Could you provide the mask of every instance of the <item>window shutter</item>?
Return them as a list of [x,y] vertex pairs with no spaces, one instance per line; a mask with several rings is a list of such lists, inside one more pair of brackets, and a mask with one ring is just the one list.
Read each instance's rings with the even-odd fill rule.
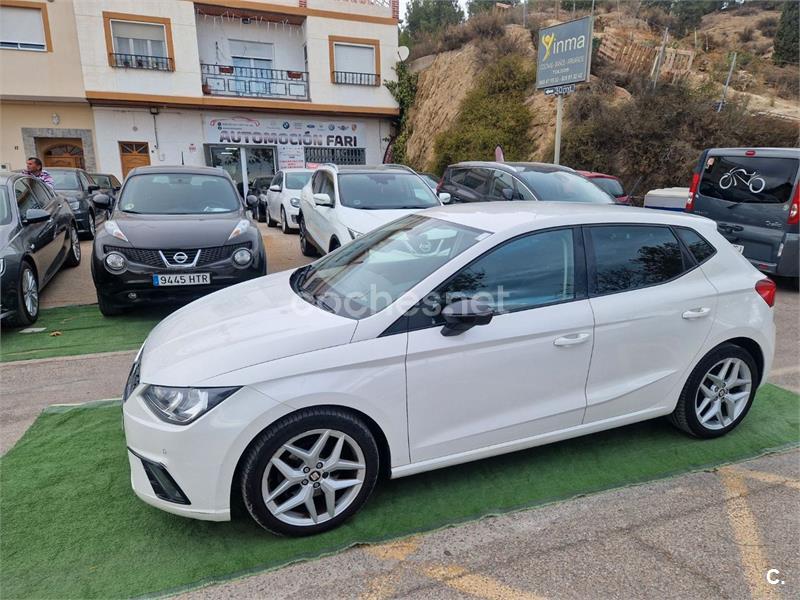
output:
[[115,37],[128,38],[144,40],[150,40],[164,42],[165,37],[163,25],[148,24],[142,23],[119,21],[112,21],[111,24],[113,35]]
[[41,10],[37,9],[6,6],[1,6],[0,11],[0,41],[45,46],[46,42]]
[[335,71],[375,74],[375,49],[371,46],[365,46],[335,43],[334,50]]
[[265,59],[272,60],[274,55],[273,45],[268,43],[263,43],[229,39],[230,56]]

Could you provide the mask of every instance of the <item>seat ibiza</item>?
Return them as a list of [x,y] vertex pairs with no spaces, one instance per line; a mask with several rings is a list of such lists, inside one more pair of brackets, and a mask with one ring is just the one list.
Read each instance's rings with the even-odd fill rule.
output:
[[179,515],[209,520],[229,520],[232,497],[241,495],[250,514],[262,527],[279,534],[302,535],[337,527],[364,504],[381,474],[397,478],[664,416],[692,436],[709,439],[730,432],[743,420],[772,362],[774,343],[773,306],[775,288],[716,231],[715,222],[691,215],[604,205],[540,203],[481,203],[440,207],[403,217],[353,241],[308,266],[247,282],[211,295],[177,311],[153,330],[135,360],[124,395],[124,420],[134,492],[147,503]]

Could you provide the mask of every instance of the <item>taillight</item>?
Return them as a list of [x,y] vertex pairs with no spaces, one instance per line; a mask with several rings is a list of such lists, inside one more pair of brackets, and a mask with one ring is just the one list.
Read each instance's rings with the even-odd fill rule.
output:
[[797,183],[792,198],[787,221],[787,224],[796,224],[800,223],[800,183]]
[[700,178],[700,173],[694,173],[692,179],[688,197],[686,202],[685,211],[688,212],[692,212],[694,208],[695,195],[699,186]]
[[776,289],[776,285],[774,281],[768,278],[760,280],[755,284],[755,290],[770,307],[773,307],[775,302]]

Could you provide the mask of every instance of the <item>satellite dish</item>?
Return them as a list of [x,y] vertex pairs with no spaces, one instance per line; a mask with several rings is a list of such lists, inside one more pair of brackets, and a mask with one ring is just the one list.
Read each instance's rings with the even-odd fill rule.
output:
[[408,47],[406,46],[399,46],[398,49],[397,53],[400,61],[404,61],[409,57],[410,51]]

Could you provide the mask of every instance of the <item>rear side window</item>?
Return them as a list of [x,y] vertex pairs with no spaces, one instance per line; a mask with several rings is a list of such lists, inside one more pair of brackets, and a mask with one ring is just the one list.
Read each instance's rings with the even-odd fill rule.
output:
[[589,247],[594,256],[594,272],[591,276],[595,294],[600,295],[621,292],[663,283],[680,275],[685,269],[681,247],[676,237],[668,227],[656,226],[621,226],[595,226],[587,228],[589,235]]
[[620,197],[625,195],[622,185],[618,180],[604,177],[590,178],[590,181],[602,190],[614,197]]
[[487,190],[491,174],[491,170],[484,168],[476,168],[466,170],[461,184],[465,187],[477,192]]
[[798,160],[791,158],[778,158],[731,156],[709,156],[706,160],[698,192],[702,195],[738,203],[742,202],[772,204],[782,204],[789,201],[798,170]]
[[687,247],[692,255],[698,263],[702,263],[710,257],[716,252],[715,248],[698,234],[694,230],[681,228],[676,228],[677,235]]

